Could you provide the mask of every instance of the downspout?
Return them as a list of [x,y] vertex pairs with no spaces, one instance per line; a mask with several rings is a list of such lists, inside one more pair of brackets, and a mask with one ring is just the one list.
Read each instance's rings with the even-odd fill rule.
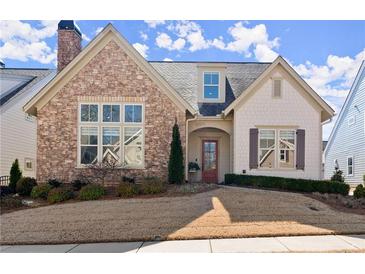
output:
[[186,144],[185,151],[186,149],[185,160],[185,180],[188,181],[188,146],[189,128],[189,122],[192,121],[197,120],[198,117],[196,113],[194,116],[195,117],[186,120],[185,134],[186,134],[185,140]]

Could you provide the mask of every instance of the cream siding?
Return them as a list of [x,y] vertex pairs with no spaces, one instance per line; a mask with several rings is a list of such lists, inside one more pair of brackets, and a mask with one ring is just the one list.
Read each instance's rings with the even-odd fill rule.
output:
[[[322,175],[321,166],[322,136],[321,113],[320,108],[293,79],[293,78],[280,67],[276,67],[250,95],[234,108],[234,146],[233,167],[234,173],[241,174],[245,170],[248,174],[257,175],[278,176],[298,178],[321,179]],[[272,169],[268,170],[258,169],[249,170],[249,128],[260,128],[264,127],[269,128],[291,128],[296,129],[300,128],[305,130],[305,170],[287,169]],[[273,78],[282,78],[282,91],[281,98],[273,98],[272,83]]]
[[[0,162],[0,175],[9,175],[10,170],[12,163],[16,158],[19,160],[19,164],[24,176],[36,177],[36,140],[37,122],[35,117],[26,118],[26,114],[23,110],[23,106],[47,83],[54,77],[54,73],[50,73],[50,74],[23,94],[20,94],[1,107],[0,112],[0,141],[1,145]],[[26,158],[32,159],[33,166],[32,170],[26,170],[24,167]]]

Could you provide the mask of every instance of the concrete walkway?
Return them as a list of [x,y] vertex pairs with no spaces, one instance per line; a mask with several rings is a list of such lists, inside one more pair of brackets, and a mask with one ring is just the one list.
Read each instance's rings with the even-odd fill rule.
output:
[[235,252],[333,252],[337,251],[348,252],[365,252],[365,235],[358,235],[336,236],[330,235],[328,236],[310,236],[288,237],[248,238],[226,239],[196,240],[167,241],[141,242],[103,243],[79,244],[41,245],[34,245],[0,246],[0,253],[96,253],[121,253],[128,252],[137,253],[160,252],[195,252],[212,253]]

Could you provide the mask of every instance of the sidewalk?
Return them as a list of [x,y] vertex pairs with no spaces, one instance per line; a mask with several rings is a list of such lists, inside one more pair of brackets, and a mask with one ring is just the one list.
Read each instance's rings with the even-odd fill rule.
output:
[[103,243],[81,244],[43,245],[36,245],[0,246],[0,253],[27,253],[31,252],[38,253],[119,253],[130,252],[135,253],[158,252],[198,252],[211,253],[234,252],[337,252],[365,252],[365,235],[330,235],[328,236],[310,236],[288,237],[247,238],[227,239],[195,240],[169,241],[139,242]]

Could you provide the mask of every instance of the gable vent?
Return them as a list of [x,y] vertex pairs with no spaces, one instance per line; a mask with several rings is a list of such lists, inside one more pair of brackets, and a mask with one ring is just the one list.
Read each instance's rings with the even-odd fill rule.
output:
[[273,82],[273,97],[277,97],[275,98],[281,97],[282,84],[282,80],[280,79],[274,79]]

